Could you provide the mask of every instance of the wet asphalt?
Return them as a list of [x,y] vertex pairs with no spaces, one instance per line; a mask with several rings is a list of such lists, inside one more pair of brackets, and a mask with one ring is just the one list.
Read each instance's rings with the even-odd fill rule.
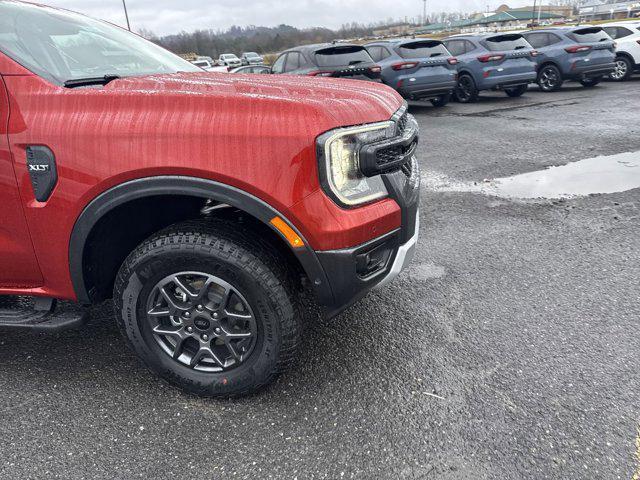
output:
[[[474,193],[422,191],[421,237],[414,264],[391,285],[373,293],[334,320],[310,324],[296,368],[262,394],[236,401],[203,400],[182,394],[150,375],[124,346],[105,306],[95,309],[87,329],[48,336],[3,333],[0,339],[0,478],[180,478],[623,479],[640,478],[640,241],[640,190],[562,200],[511,200]],[[429,105],[411,105],[423,132],[418,156],[424,176],[439,175],[466,182],[510,176],[601,155],[640,151],[640,79],[624,84],[607,83],[589,90],[572,83],[553,95],[533,90],[515,101],[500,93],[485,94],[477,104],[434,109]]]

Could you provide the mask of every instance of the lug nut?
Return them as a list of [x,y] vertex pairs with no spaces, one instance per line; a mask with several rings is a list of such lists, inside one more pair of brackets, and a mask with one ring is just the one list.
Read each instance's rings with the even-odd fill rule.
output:
[[202,311],[203,310],[203,306],[201,305],[199,305],[196,307],[198,311]]
[[221,329],[220,328],[216,328],[215,331],[216,333],[220,333],[221,331]]
[[183,316],[188,318],[190,316],[190,312],[188,311],[187,311],[183,313]]
[[213,313],[213,318],[218,318],[219,314],[216,312]]
[[193,331],[193,327],[189,326],[190,327],[186,327],[188,328],[186,329],[188,333],[192,333]]
[[202,340],[205,341],[207,341],[209,339],[208,335],[204,334],[202,336]]

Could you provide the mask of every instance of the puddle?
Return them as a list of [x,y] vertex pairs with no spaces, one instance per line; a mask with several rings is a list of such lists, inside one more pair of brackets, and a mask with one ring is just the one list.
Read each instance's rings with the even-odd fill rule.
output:
[[600,156],[538,171],[479,182],[460,182],[443,175],[427,173],[424,179],[426,187],[436,191],[447,192],[474,192],[498,197],[515,199],[556,198],[567,198],[592,194],[600,194],[621,192],[640,187],[640,152],[629,152],[610,156]]

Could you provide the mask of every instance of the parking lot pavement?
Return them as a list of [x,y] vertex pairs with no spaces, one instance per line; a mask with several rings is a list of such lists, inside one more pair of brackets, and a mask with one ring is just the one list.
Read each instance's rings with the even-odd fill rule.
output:
[[[125,348],[105,306],[95,310],[88,329],[51,336],[4,334],[0,339],[0,478],[196,478],[279,478],[630,479],[640,468],[637,446],[640,420],[640,307],[637,300],[640,283],[640,190],[565,199],[508,200],[477,193],[436,191],[424,188],[421,211],[421,238],[413,265],[391,285],[373,293],[336,319],[311,325],[296,368],[263,394],[237,401],[211,401],[185,396],[151,376]],[[475,105],[455,105],[442,109],[411,105],[421,127],[419,158],[425,181],[440,174],[460,182],[481,182],[601,155],[640,151],[639,80],[623,84],[605,84],[590,90],[569,85],[557,94],[543,94],[533,90],[516,101],[498,93],[483,95]]]

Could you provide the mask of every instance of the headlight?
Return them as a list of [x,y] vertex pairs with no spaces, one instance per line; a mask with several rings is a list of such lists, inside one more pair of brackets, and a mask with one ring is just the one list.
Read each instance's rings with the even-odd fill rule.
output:
[[319,167],[321,179],[326,189],[342,204],[346,206],[352,206],[372,201],[387,196],[388,192],[380,175],[371,177],[367,177],[360,171],[359,156],[360,147],[364,144],[379,141],[392,136],[395,128],[395,123],[389,121],[357,127],[343,128],[329,132],[321,136],[318,141]]

